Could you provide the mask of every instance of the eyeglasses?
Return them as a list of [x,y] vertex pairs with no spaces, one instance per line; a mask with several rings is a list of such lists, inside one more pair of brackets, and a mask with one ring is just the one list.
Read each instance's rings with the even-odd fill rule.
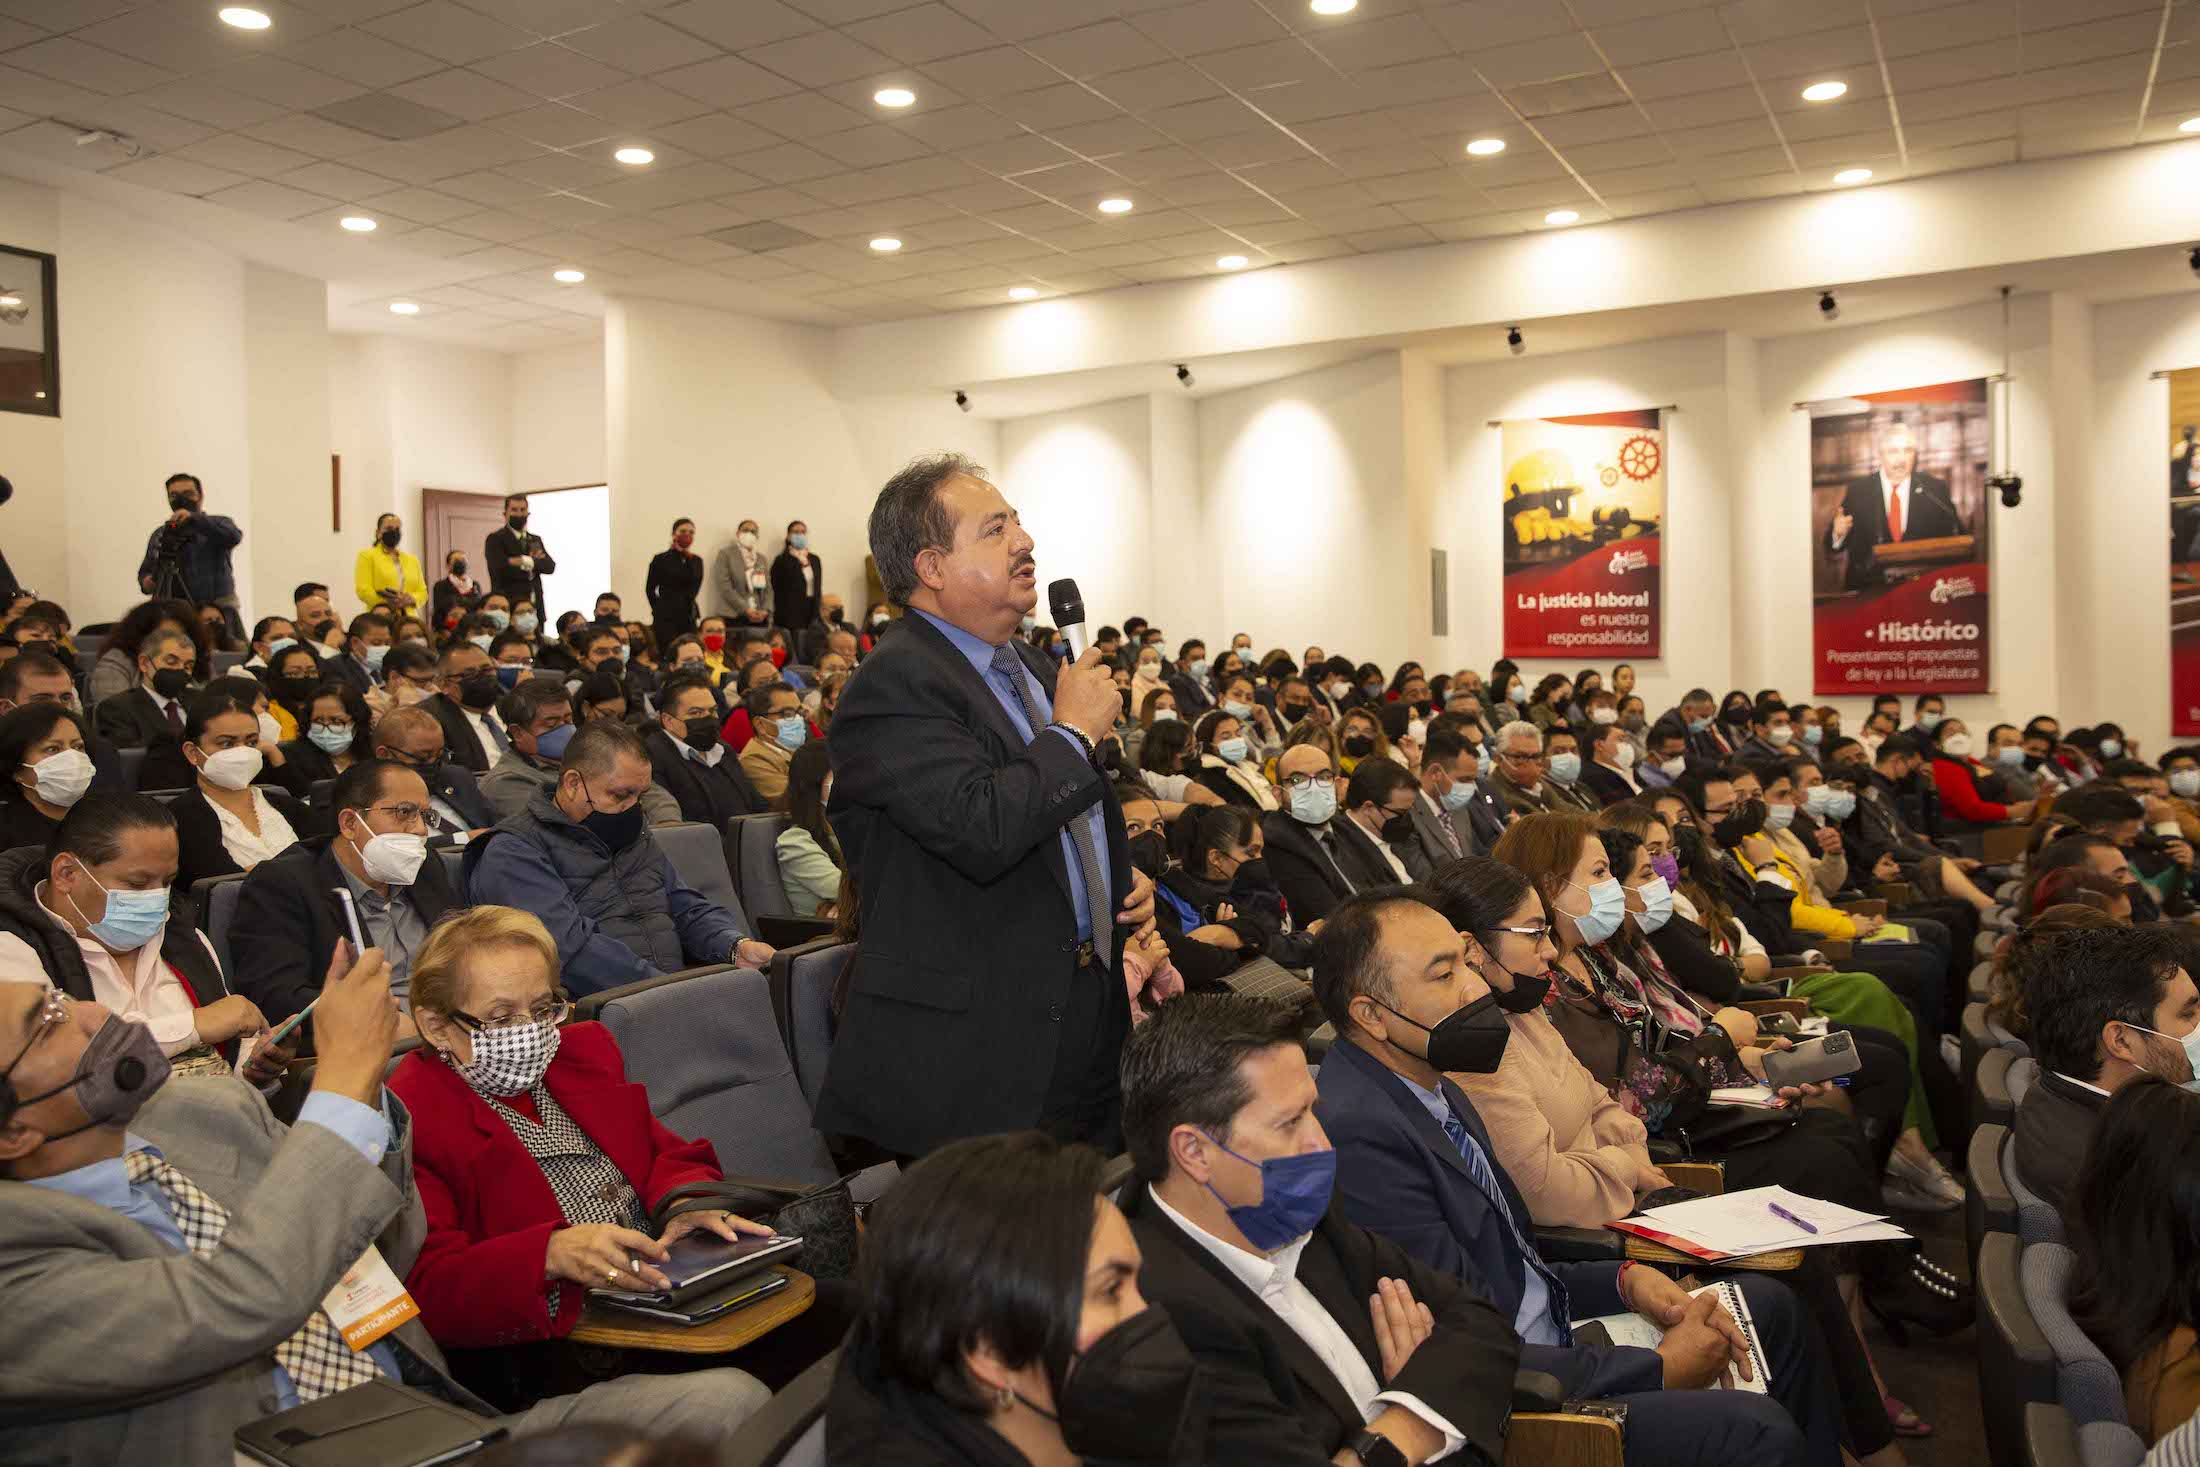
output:
[[563,1023],[575,1006],[570,1000],[556,999],[532,1008],[525,1014],[492,1021],[483,1021],[461,1011],[451,1010],[449,1017],[471,1033],[481,1033],[507,1031],[525,1026],[555,1026]]
[[403,825],[424,824],[433,819],[433,811],[428,807],[410,803],[380,805],[367,807],[367,813],[387,813]]
[[[1540,942],[1548,937],[1551,929],[1547,922],[1522,926],[1496,926],[1486,930],[1490,932],[1508,933],[1528,937]],[[1460,934],[1469,937],[1476,935],[1470,932]]]
[[1334,775],[1328,771],[1314,774],[1296,773],[1281,777],[1281,783],[1287,791],[1296,792],[1314,785],[1332,787],[1336,781]]
[[314,719],[311,726],[349,733],[355,727],[349,719]]
[[11,1073],[24,1056],[48,1031],[64,1026],[73,1019],[75,1000],[57,987],[47,991],[26,1042],[0,1073],[0,1079]]

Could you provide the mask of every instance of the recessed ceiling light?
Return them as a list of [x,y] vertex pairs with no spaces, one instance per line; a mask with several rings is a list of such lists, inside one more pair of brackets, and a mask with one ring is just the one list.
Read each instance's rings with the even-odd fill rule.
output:
[[398,301],[390,304],[389,309],[392,313],[405,316],[417,315],[421,308],[417,303],[406,301]]
[[1130,211],[1133,207],[1132,200],[1120,197],[1102,198],[1096,205],[1100,212],[1111,214],[1118,214]]
[[1505,140],[1497,138],[1480,138],[1470,141],[1466,146],[1466,153],[1475,156],[1490,156],[1502,152],[1506,146]]
[[1546,213],[1545,222],[1552,225],[1569,225],[1579,221],[1580,215],[1577,211],[1570,209],[1559,209]]
[[637,166],[649,164],[654,161],[654,153],[647,148],[636,146],[618,148],[614,153],[615,160],[623,164]]
[[885,253],[889,253],[900,250],[903,242],[898,238],[890,236],[880,236],[869,241],[869,247],[874,251]]
[[573,284],[581,283],[587,278],[585,272],[575,268],[562,268],[553,272],[553,279],[560,283]]
[[12,293],[0,294],[0,308],[14,308],[22,305],[21,297]]
[[1248,257],[1240,254],[1230,254],[1217,258],[1216,263],[1217,267],[1224,270],[1237,270],[1246,267],[1249,263]]
[[2200,133],[2200,115],[2185,119],[2179,126],[2179,130],[2188,133]]
[[1833,180],[1837,185],[1852,185],[1867,181],[1873,177],[1873,171],[1868,168],[1858,167],[1842,170],[1834,175]]
[[256,9],[242,6],[227,6],[218,11],[218,18],[232,27],[247,30],[263,30],[269,28],[272,22],[268,15]]
[[1310,0],[1310,8],[1315,14],[1329,16],[1345,14],[1356,8],[1358,0]]
[[1013,300],[1022,301],[1034,299],[1039,293],[1035,288],[1028,286],[1020,286],[1009,289],[1008,295]]
[[874,93],[874,102],[879,106],[891,108],[902,108],[912,105],[915,100],[915,94],[912,90],[901,87],[886,87]]
[[1843,96],[1849,88],[1845,82],[1833,80],[1814,83],[1805,87],[1800,94],[1804,100],[1814,102],[1830,101]]
[[341,217],[339,223],[344,230],[356,233],[372,232],[378,228],[378,222],[370,217],[358,215]]

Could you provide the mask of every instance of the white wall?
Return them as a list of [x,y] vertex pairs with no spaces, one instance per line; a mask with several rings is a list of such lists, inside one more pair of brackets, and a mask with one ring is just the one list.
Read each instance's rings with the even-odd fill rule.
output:
[[[1723,334],[1701,334],[1588,353],[1525,357],[1455,368],[1446,373],[1444,412],[1450,466],[1446,498],[1436,517],[1436,539],[1450,549],[1452,637],[1429,651],[1430,672],[1489,667],[1502,653],[1502,466],[1496,419],[1577,414],[1674,405],[1667,417],[1667,524],[1661,541],[1664,556],[1662,658],[1634,660],[1638,689],[1653,718],[1690,686],[1704,682],[1724,690],[1733,667],[1730,507],[1735,485],[1729,441],[1728,352]],[[1590,659],[1522,660],[1523,679],[1531,688],[1543,672],[1575,673]]]
[[1258,650],[1281,644],[1296,654],[1313,641],[1335,654],[1390,664],[1426,645],[1426,628],[1411,625],[1413,548],[1406,532],[1401,484],[1403,419],[1400,367],[1396,353],[1385,354],[1202,400],[1197,404],[1206,531],[1199,557],[1204,574],[1222,585],[1219,621],[1202,627],[1164,625],[1174,643],[1196,634],[1224,644],[1239,630],[1249,634]]
[[323,281],[255,264],[246,265],[244,314],[250,467],[254,509],[236,563],[251,570],[250,590],[240,584],[247,627],[259,616],[290,611],[289,590],[308,575],[334,579],[300,567],[347,566],[356,545],[333,528],[329,483],[333,436],[330,391],[332,340],[326,329],[327,289]]
[[508,385],[510,442],[507,455],[508,477],[514,492],[599,483],[607,479],[604,345],[599,341],[520,354],[510,358]]
[[995,480],[1034,539],[1041,595],[1037,619],[1049,622],[1046,584],[1064,576],[1076,578],[1088,612],[1088,632],[1121,620],[1152,605],[1152,441],[1148,399],[1142,396],[1064,412],[1008,421],[1000,427],[1001,451]]

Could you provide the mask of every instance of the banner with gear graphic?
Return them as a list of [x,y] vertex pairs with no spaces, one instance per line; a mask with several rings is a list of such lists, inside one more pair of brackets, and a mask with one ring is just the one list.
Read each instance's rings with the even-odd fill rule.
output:
[[1666,496],[1667,446],[1660,408],[1568,416],[1505,420],[1499,424],[1503,472],[1503,655],[1512,658],[1653,658],[1661,655],[1661,535]]
[[1988,381],[1973,379],[1806,403],[1811,419],[1811,521],[1813,540],[1814,696],[1990,692],[1988,471],[1991,424]]
[[2200,367],[2167,372],[2169,392],[2169,488],[2172,733],[2180,737],[2200,734]]

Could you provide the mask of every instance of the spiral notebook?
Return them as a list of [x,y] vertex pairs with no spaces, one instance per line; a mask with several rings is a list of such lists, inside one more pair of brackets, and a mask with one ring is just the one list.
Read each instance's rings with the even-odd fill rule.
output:
[[[1712,1293],[1739,1325],[1751,1363],[1751,1378],[1745,1381],[1732,1369],[1715,1388],[1740,1390],[1763,1394],[1769,1389],[1763,1346],[1743,1293],[1734,1280],[1724,1279],[1691,1291],[1691,1298]],[[1577,1337],[1593,1326],[1601,1329],[1611,1344],[1656,1349],[1664,1334],[1653,1322],[1631,1312],[1579,1322],[1575,1327]]]

